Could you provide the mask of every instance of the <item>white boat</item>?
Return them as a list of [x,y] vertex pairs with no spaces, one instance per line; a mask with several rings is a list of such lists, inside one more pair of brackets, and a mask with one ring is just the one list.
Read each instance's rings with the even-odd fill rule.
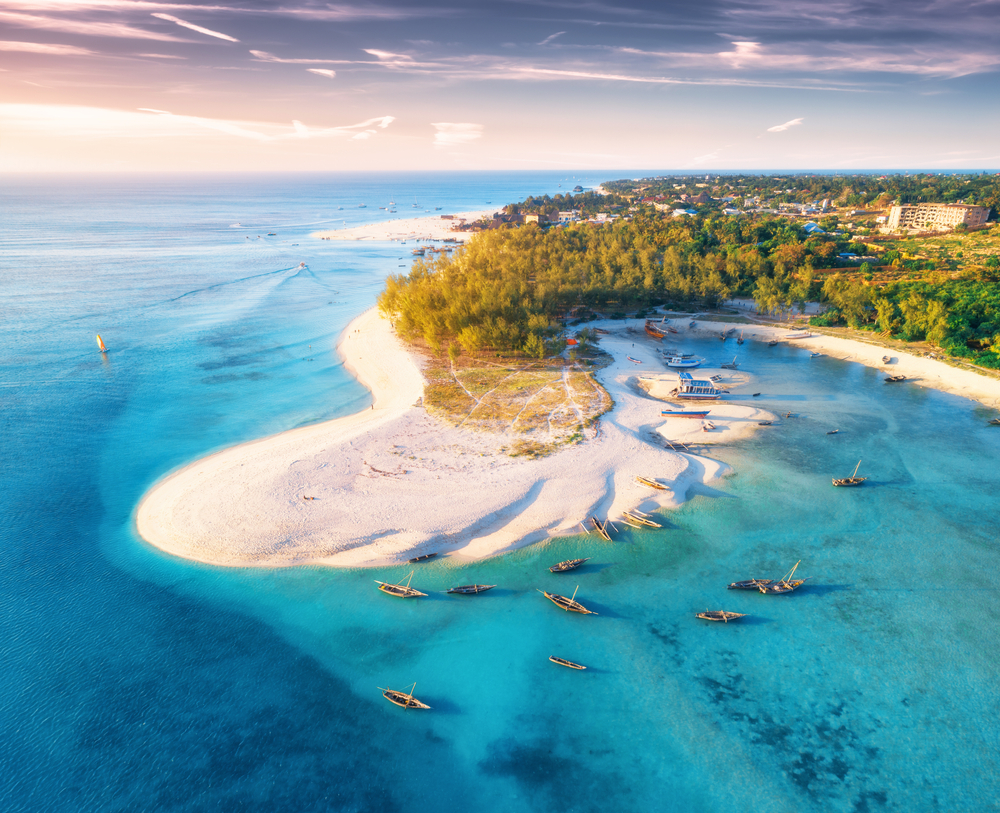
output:
[[679,373],[679,386],[675,391],[674,397],[683,400],[718,400],[722,393],[715,386],[714,382],[709,379],[699,380],[695,379],[688,373]]
[[701,365],[701,360],[689,357],[673,356],[666,359],[666,365],[671,368],[695,368]]

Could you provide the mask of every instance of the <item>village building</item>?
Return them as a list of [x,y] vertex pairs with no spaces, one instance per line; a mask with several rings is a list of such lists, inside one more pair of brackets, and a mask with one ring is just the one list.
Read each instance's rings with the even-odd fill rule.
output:
[[990,207],[961,204],[921,203],[914,205],[896,205],[891,207],[884,230],[893,231],[900,228],[904,229],[921,230],[951,229],[961,224],[971,227],[984,225],[988,219]]

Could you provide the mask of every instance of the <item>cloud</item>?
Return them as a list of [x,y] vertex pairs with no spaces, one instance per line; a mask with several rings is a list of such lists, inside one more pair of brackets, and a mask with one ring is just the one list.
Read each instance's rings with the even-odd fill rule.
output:
[[0,20],[16,26],[41,29],[92,36],[143,39],[176,42],[184,42],[180,38],[157,32],[147,31],[119,23],[105,23],[74,20],[66,20],[50,17],[5,11],[0,11]]
[[202,27],[165,13],[154,12],[151,16],[167,21],[172,22],[178,25],[209,36],[232,42],[239,42],[239,40],[223,33]]
[[0,41],[0,51],[14,51],[43,54],[48,55],[85,56],[98,55],[93,51],[85,48],[69,45],[11,41]]
[[342,60],[337,60],[313,58],[282,58],[265,51],[255,50],[250,49],[250,53],[259,61],[289,64],[321,64],[325,63],[329,64],[345,62]]
[[431,124],[437,129],[434,139],[434,147],[445,147],[466,144],[476,140],[482,137],[484,128],[482,124],[466,123],[456,123],[443,122]]
[[794,126],[800,125],[803,121],[803,118],[797,118],[778,125],[774,126],[767,129],[767,132],[783,132]]
[[558,37],[566,33],[565,31],[559,31],[547,37],[537,44],[540,45],[546,45],[548,44]]
[[412,57],[406,55],[374,49],[362,49],[367,53],[371,54],[380,60],[408,60],[412,61]]
[[336,71],[330,69],[312,68],[307,68],[306,70],[312,73],[330,78],[334,78],[336,75]]
[[[374,127],[385,129],[396,119],[392,116],[375,117],[355,124],[319,129],[311,129],[300,121],[293,120],[291,129],[280,125],[265,124],[261,123],[257,124],[191,116],[176,115],[168,111],[149,108],[137,108],[142,112],[155,114],[159,117],[172,120],[180,127],[210,129],[233,136],[264,142],[271,142],[292,139],[302,139],[340,137],[347,137]],[[251,125],[258,129],[250,129]]]

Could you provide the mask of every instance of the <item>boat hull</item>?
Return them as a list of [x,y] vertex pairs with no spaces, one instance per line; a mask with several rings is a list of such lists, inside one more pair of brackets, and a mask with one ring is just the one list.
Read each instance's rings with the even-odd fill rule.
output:
[[477,585],[468,585],[451,588],[446,591],[447,593],[456,594],[475,594],[487,591],[494,588],[497,585]]
[[573,560],[569,560],[559,563],[547,569],[553,573],[567,572],[577,568],[589,560],[589,556],[588,558]]

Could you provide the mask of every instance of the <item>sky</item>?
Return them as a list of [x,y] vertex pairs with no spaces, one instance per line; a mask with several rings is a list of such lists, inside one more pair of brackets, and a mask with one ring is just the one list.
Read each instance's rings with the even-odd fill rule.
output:
[[1000,164],[1000,0],[657,0],[457,1],[249,0],[185,3],[150,0],[0,0],[0,172],[605,169],[735,170],[994,169]]

